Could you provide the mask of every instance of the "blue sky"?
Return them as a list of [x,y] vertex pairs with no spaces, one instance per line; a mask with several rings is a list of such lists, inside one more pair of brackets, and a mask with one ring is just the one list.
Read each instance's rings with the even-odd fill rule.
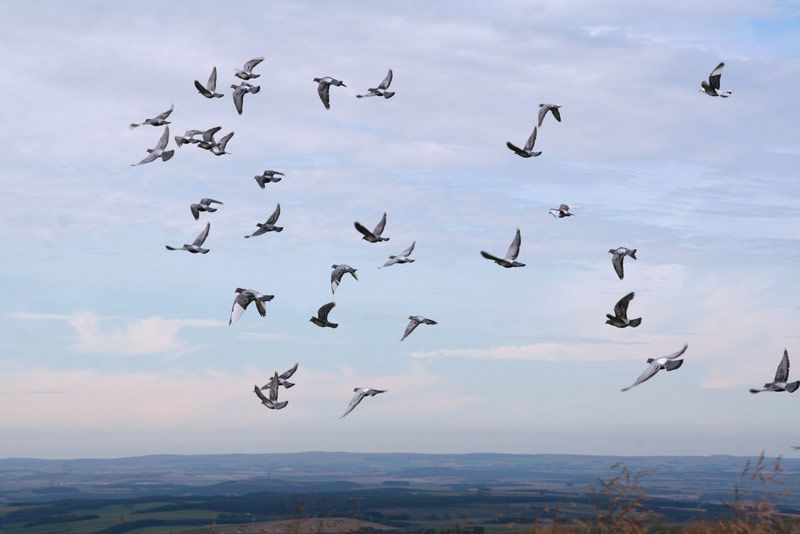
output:
[[[0,14],[14,23],[0,36],[3,143],[0,286],[0,456],[64,457],[175,453],[325,450],[456,452],[476,451],[611,454],[787,454],[798,441],[795,397],[785,394],[751,396],[746,389],[770,379],[785,347],[798,362],[800,215],[798,108],[793,91],[800,80],[800,9],[788,3],[712,2],[641,5],[635,2],[465,3],[456,11],[446,2],[369,3],[175,3],[109,7],[99,2],[5,4]],[[130,168],[159,137],[161,128],[127,128],[175,103],[171,133],[219,125],[236,133],[224,158],[183,147],[171,161]],[[276,413],[259,406],[251,385],[300,362],[288,409]],[[229,94],[235,66],[262,54],[260,94],[245,97],[245,114],[236,116]],[[359,282],[347,278],[336,293],[335,331],[316,328],[307,319],[330,298],[329,275],[333,262],[359,267]],[[527,139],[541,101],[562,104],[563,123],[547,120],[536,142],[543,156],[523,161],[503,146]],[[277,295],[264,320],[251,310],[232,328],[226,322],[237,285]],[[622,395],[650,357],[671,352],[689,343],[685,366]],[[518,226],[522,230],[524,269],[504,270],[480,258],[480,249],[503,253]],[[638,292],[630,312],[645,319],[637,330],[605,326],[604,316],[628,290]],[[722,59],[732,99],[713,99],[696,92],[700,81]],[[207,219],[212,225],[206,256],[165,252],[163,245],[192,240]],[[353,220],[372,225],[388,211],[387,244],[368,244],[353,230]],[[242,240],[278,203],[282,206],[283,233]],[[607,249],[621,245],[639,249],[637,262],[627,261],[625,281],[615,278]],[[340,421],[354,385],[389,388]],[[392,100],[353,98],[381,79],[390,66],[395,74]],[[330,112],[322,109],[312,77],[335,75],[349,86],[332,90]],[[225,98],[209,101],[195,93],[193,79],[204,81],[215,64]],[[187,205],[207,195],[226,202],[218,212],[194,222]],[[376,268],[416,239],[415,264]],[[260,191],[251,177],[267,168],[285,171],[285,180]],[[440,321],[398,342],[412,313]],[[555,222],[546,212],[565,201],[576,216]]]

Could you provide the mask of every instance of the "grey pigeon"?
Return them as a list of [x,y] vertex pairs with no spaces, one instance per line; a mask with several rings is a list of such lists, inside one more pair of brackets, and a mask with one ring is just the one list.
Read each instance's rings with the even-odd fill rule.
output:
[[354,225],[357,231],[363,235],[362,239],[372,243],[376,243],[390,240],[382,236],[386,223],[387,214],[384,212],[381,219],[372,231],[370,231],[359,222],[355,222]]
[[185,244],[181,247],[175,247],[168,245],[165,246],[167,250],[173,251],[178,250],[184,250],[193,254],[197,253],[206,254],[210,249],[201,248],[208,235],[210,228],[210,223],[207,223],[204,229],[197,237],[192,244]]
[[210,150],[213,155],[218,156],[231,153],[226,152],[226,148],[227,144],[233,136],[235,132],[230,132],[219,140],[220,141],[211,146]]
[[237,295],[234,300],[229,321],[230,326],[239,319],[251,302],[255,302],[258,312],[262,317],[266,317],[266,308],[264,303],[272,300],[275,295],[262,295],[260,292],[250,289],[235,288]]
[[517,229],[514,237],[507,251],[505,258],[499,258],[487,252],[483,251],[480,252],[483,257],[493,261],[499,265],[506,268],[519,267],[524,267],[526,264],[516,261],[520,251],[521,241],[521,234],[519,229]]
[[243,82],[238,85],[230,85],[233,90],[232,95],[236,110],[241,116],[243,109],[243,99],[245,94],[257,94],[260,90],[260,86],[254,86],[246,82]]
[[629,326],[633,328],[638,327],[641,323],[642,317],[630,320],[627,317],[627,311],[629,303],[634,297],[634,292],[631,292],[618,301],[614,309],[614,315],[607,314],[607,319],[606,324],[609,324],[618,328],[624,328]]
[[632,385],[621,389],[622,392],[627,391],[636,386],[650,379],[659,371],[663,369],[667,371],[671,371],[680,368],[684,359],[677,359],[684,354],[688,347],[686,343],[680,350],[669,355],[657,358],[651,358],[647,359],[648,366],[645,370],[636,380]]
[[540,156],[542,152],[533,150],[535,144],[537,133],[537,127],[534,127],[532,132],[526,143],[524,148],[520,148],[510,142],[505,143],[507,147],[519,156],[525,158],[535,157]]
[[294,366],[278,376],[276,371],[274,375],[277,375],[277,380],[274,380],[275,376],[271,377],[265,385],[260,388],[263,390],[267,390],[277,386],[274,385],[282,386],[287,389],[292,388],[295,384],[288,381],[298,369],[299,365],[297,362]]
[[402,337],[400,341],[402,341],[415,330],[420,324],[433,325],[439,324],[435,321],[421,316],[409,316],[410,321],[406,328]]
[[546,116],[549,111],[557,121],[561,123],[561,117],[559,109],[562,106],[551,104],[539,104],[538,121],[538,127],[541,127]]
[[136,166],[152,162],[159,158],[161,158],[163,162],[165,162],[172,158],[174,154],[174,150],[165,150],[166,147],[169,141],[169,128],[167,125],[155,147],[151,149],[147,149],[148,155],[139,162],[135,164],[131,164],[131,166]]
[[318,84],[318,94],[325,108],[326,109],[330,109],[329,93],[331,85],[337,86],[348,87],[343,82],[331,77],[328,76],[320,78],[315,78],[312,80]]
[[789,371],[789,363],[788,350],[784,350],[783,356],[776,372],[773,382],[767,383],[760,389],[751,388],[749,391],[754,394],[766,391],[780,392],[785,391],[792,393],[796,391],[800,385],[800,381],[788,383]]
[[346,411],[339,418],[343,418],[348,415],[351,411],[357,407],[366,396],[372,397],[378,394],[386,392],[388,390],[381,390],[370,388],[360,388],[356,387],[358,388],[354,388],[354,394],[351,400],[348,405]]
[[317,313],[317,316],[310,318],[310,322],[320,327],[337,328],[339,324],[333,323],[328,320],[328,316],[330,312],[335,306],[335,302],[330,302],[320,307]]
[[161,113],[155,117],[146,119],[140,123],[131,123],[129,127],[134,128],[144,125],[160,126],[164,126],[171,123],[166,120],[173,111],[174,105],[173,105],[166,111]]
[[215,203],[218,204],[223,205],[223,202],[210,198],[202,198],[199,203],[194,203],[190,205],[190,209],[193,216],[195,220],[199,219],[200,212],[208,212],[212,213],[218,210],[211,205]]
[[625,247],[619,247],[615,249],[609,249],[608,253],[612,254],[612,265],[620,280],[624,278],[623,260],[625,256],[630,256],[633,260],[637,259],[636,255],[637,249],[629,249]]
[[194,84],[199,93],[205,97],[210,99],[213,98],[220,98],[225,95],[216,92],[217,76],[217,70],[215,66],[214,66],[208,79],[206,86],[203,86],[199,81],[195,80]]
[[247,238],[258,236],[271,231],[277,232],[281,232],[283,229],[283,227],[276,226],[275,224],[280,216],[281,211],[280,208],[280,204],[277,204],[276,208],[270,216],[265,223],[258,223],[257,225],[258,229],[250,235],[243,236]]
[[175,143],[179,147],[185,144],[199,144],[202,140],[194,138],[205,133],[201,130],[193,130],[187,130],[182,136],[178,135],[174,136]]
[[332,293],[335,293],[336,288],[339,286],[344,275],[347,273],[351,274],[354,279],[358,280],[356,275],[357,269],[353,268],[348,265],[344,264],[332,264],[331,285]]
[[732,94],[731,91],[720,91],[720,84],[722,71],[725,64],[721,61],[710,74],[707,81],[703,80],[701,83],[701,87],[699,91],[704,93],[710,96],[726,98]]
[[384,264],[382,267],[387,267],[396,264],[413,263],[415,260],[409,257],[413,251],[415,247],[415,240],[412,244],[398,255],[390,255],[388,260]]
[[285,173],[273,170],[265,170],[262,174],[254,177],[256,181],[261,189],[265,189],[265,185],[268,183],[275,183],[280,182]]
[[261,75],[252,72],[253,68],[254,68],[265,59],[263,57],[259,57],[250,60],[245,63],[242,70],[236,69],[236,73],[235,76],[243,80],[247,80],[259,77]]
[[376,96],[380,97],[381,96],[387,99],[391,98],[396,93],[387,90],[391,83],[393,78],[393,73],[391,69],[389,69],[387,74],[377,88],[369,88],[368,93],[356,95],[357,98]]
[[570,209],[567,204],[562,204],[557,208],[552,208],[547,212],[555,218],[563,218],[568,217],[574,215],[569,211]]

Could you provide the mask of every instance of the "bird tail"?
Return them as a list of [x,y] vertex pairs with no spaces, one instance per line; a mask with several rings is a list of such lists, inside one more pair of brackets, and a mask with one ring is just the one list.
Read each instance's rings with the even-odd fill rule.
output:
[[632,249],[634,250],[630,251],[630,257],[631,257],[635,260],[637,259],[636,255],[637,249]]
[[256,176],[255,179],[262,190],[263,189],[265,188],[265,180],[263,176]]
[[281,402],[273,403],[273,407],[275,410],[279,410],[284,408],[288,405],[288,401],[283,401]]
[[762,392],[764,390],[751,388],[749,390],[750,393],[755,394]]
[[796,381],[786,385],[785,390],[791,393],[792,393],[796,391],[800,385],[800,381]]
[[140,124],[135,123],[131,123],[130,126],[130,128],[135,128],[140,126]]
[[181,145],[185,143],[185,138],[181,136],[175,136],[174,138],[175,142],[178,147],[183,146]]
[[277,227],[277,226],[272,229],[276,232],[280,232],[285,228],[283,227]]
[[388,99],[395,95],[395,92],[387,91],[383,93],[384,98],[387,99]]
[[632,328],[638,327],[641,323],[642,319],[640,318],[635,318],[637,319],[630,320],[628,324],[629,327],[634,327]]
[[324,327],[324,323],[318,318],[316,317],[312,317],[311,319],[310,317],[310,322],[320,327]]
[[161,157],[162,161],[166,162],[174,156],[174,150],[170,150],[168,151],[162,152]]
[[670,360],[665,363],[665,368],[667,371],[671,371],[677,369],[682,365],[684,360]]

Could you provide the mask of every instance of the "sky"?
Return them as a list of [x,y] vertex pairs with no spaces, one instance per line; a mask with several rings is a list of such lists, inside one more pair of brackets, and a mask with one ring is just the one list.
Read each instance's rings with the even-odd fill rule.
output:
[[[1,144],[0,285],[0,457],[112,457],[164,453],[252,453],[305,451],[570,453],[639,455],[794,454],[789,446],[800,444],[798,395],[747,393],[772,378],[784,348],[800,363],[800,183],[800,114],[795,90],[800,81],[800,8],[790,2],[597,2],[557,2],[371,2],[172,2],[168,3],[38,2],[0,3],[0,19],[10,22],[0,36]],[[159,138],[162,127],[127,127],[172,106],[171,135],[218,125],[235,133],[225,157],[183,146],[170,161],[132,167]],[[297,362],[300,366],[282,412],[264,409],[251,389]],[[245,96],[244,115],[236,115],[229,93],[235,69],[258,55],[261,93]],[[227,324],[236,286],[276,295],[263,319],[251,309],[232,327]],[[623,394],[651,358],[673,352],[688,344],[684,366]],[[548,117],[537,136],[538,158],[520,159],[504,143],[525,144],[543,101],[561,105],[562,123]],[[617,300],[635,290],[630,316],[644,318],[640,328],[617,329],[603,323]],[[480,249],[503,255],[518,227],[522,232],[521,269],[504,269],[480,257]],[[726,62],[721,84],[733,97],[719,100],[698,92],[699,84],[720,61]],[[207,256],[165,251],[164,245],[190,242],[210,220]],[[361,240],[352,222],[374,226],[385,210],[389,241],[374,245]],[[394,71],[392,100],[354,98],[380,81],[389,67]],[[339,420],[356,385],[388,389]],[[331,110],[322,108],[312,79],[329,74],[348,84],[331,90]],[[638,260],[627,259],[624,281],[613,273],[608,248],[636,247]],[[244,240],[281,203],[283,232]],[[338,262],[357,267],[360,280],[346,278],[332,299],[329,267]],[[221,99],[202,99],[192,83],[206,80],[212,65],[218,68]],[[188,206],[206,196],[224,201],[218,212],[193,220]],[[316,328],[307,319],[331,299],[336,330]],[[267,168],[285,172],[285,179],[261,191],[252,178]],[[399,342],[410,314],[438,320]],[[377,269],[415,240],[414,263]],[[555,221],[546,211],[564,202],[575,216]]]

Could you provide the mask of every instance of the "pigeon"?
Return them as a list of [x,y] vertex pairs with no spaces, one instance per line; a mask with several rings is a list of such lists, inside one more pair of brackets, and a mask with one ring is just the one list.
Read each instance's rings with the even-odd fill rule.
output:
[[278,402],[278,393],[279,377],[276,371],[270,381],[271,387],[269,387],[269,397],[267,398],[261,391],[258,386],[254,386],[254,391],[263,404],[270,409],[279,410],[284,408],[288,405],[288,401]]
[[386,392],[388,390],[381,390],[370,388],[354,388],[354,394],[346,410],[339,418],[343,418],[359,405],[362,400],[367,396],[373,397],[378,394]]
[[195,136],[204,134],[204,131],[200,130],[196,130],[188,130],[182,135],[184,136],[176,135],[174,138],[175,142],[178,147],[182,146],[184,144],[198,144],[202,141],[199,139],[195,139]]
[[569,206],[565,204],[561,204],[558,208],[552,208],[547,212],[555,218],[560,218],[569,217],[573,215],[573,214],[569,212]]
[[371,232],[359,222],[355,222],[354,225],[357,231],[363,235],[362,239],[372,243],[376,243],[390,240],[381,236],[383,232],[386,224],[386,213],[384,212],[380,221]]
[[135,164],[131,164],[131,166],[136,166],[152,162],[159,158],[161,158],[164,163],[174,156],[174,150],[165,150],[166,147],[169,141],[169,127],[165,125],[165,130],[154,148],[150,149],[147,149],[148,155],[139,162]]
[[609,324],[618,328],[624,328],[629,326],[633,328],[638,327],[641,323],[642,317],[630,320],[627,317],[627,311],[629,303],[634,297],[634,292],[631,292],[618,301],[614,309],[614,315],[607,314],[607,319],[606,324]]
[[483,257],[493,261],[499,265],[506,268],[519,267],[524,267],[526,264],[516,261],[519,254],[521,243],[521,237],[520,230],[517,228],[515,236],[510,245],[507,251],[505,258],[499,258],[487,252],[483,251],[480,252]]
[[245,94],[257,94],[260,90],[260,86],[254,86],[246,82],[243,82],[238,85],[230,85],[233,90],[232,95],[236,110],[241,116],[243,109],[243,99]]
[[266,221],[265,223],[258,223],[257,225],[258,229],[250,235],[243,236],[247,238],[258,236],[270,231],[279,232],[283,231],[283,227],[276,226],[275,224],[280,216],[281,211],[280,208],[280,204],[277,205],[274,211]]
[[291,378],[298,368],[300,364],[296,363],[293,367],[278,376],[276,371],[274,375],[277,375],[277,381],[275,380],[275,376],[271,377],[265,385],[260,388],[263,390],[267,390],[272,388],[276,382],[278,386],[282,386],[287,389],[288,389],[294,386],[295,384],[287,380]]
[[329,302],[318,309],[317,316],[311,317],[310,322],[320,327],[337,328],[339,324],[333,323],[328,320],[328,316],[330,312],[335,306],[335,302]]
[[330,109],[329,97],[330,85],[348,87],[341,81],[328,76],[327,76],[320,78],[315,78],[312,80],[318,84],[318,94],[325,108],[326,109]]
[[533,131],[527,141],[525,145],[524,149],[521,149],[510,142],[507,142],[506,145],[508,148],[521,157],[525,158],[536,157],[541,155],[542,151],[534,151],[533,148],[535,144],[537,133],[537,127],[534,127]]
[[785,391],[792,393],[796,391],[800,385],[800,381],[788,383],[789,371],[789,362],[788,351],[784,350],[783,356],[775,374],[774,381],[766,384],[760,389],[751,388],[749,391],[754,394],[766,391],[780,392]]
[[400,341],[402,341],[414,331],[419,324],[434,325],[439,324],[435,321],[421,316],[409,316],[410,321],[406,328],[402,337]]
[[140,123],[131,123],[129,127],[134,128],[148,124],[154,126],[164,126],[171,123],[166,120],[173,111],[174,105],[172,105],[167,111],[163,112],[155,117],[146,119]]
[[185,244],[181,247],[175,247],[168,245],[165,246],[167,250],[173,251],[178,250],[185,250],[193,254],[198,253],[205,254],[209,252],[209,249],[201,248],[208,235],[210,228],[210,223],[207,223],[204,229],[197,237],[192,244]]
[[684,354],[688,347],[685,343],[684,346],[678,351],[669,355],[657,358],[648,358],[647,362],[649,365],[646,369],[636,380],[632,385],[621,389],[622,392],[627,391],[636,386],[650,379],[659,371],[663,369],[667,371],[671,371],[680,368],[684,359],[677,359]]
[[357,269],[353,268],[348,265],[344,264],[339,265],[335,264],[331,266],[333,270],[331,274],[331,285],[332,293],[335,293],[336,288],[338,287],[345,273],[350,273],[357,281],[358,279],[356,275]]
[[197,80],[194,81],[194,85],[201,95],[209,99],[214,98],[220,98],[224,96],[224,95],[220,93],[216,93],[217,75],[217,70],[215,66],[214,66],[208,79],[207,83],[205,87]]
[[235,76],[243,80],[248,80],[259,77],[261,74],[256,74],[252,72],[253,68],[254,68],[265,59],[263,57],[259,57],[250,60],[245,63],[242,70],[236,69],[236,73]]
[[227,144],[234,134],[234,132],[230,132],[222,138],[221,138],[219,142],[211,146],[210,150],[215,156],[219,156],[231,153],[225,151]]
[[369,88],[367,94],[360,95],[356,95],[357,98],[369,97],[374,96],[381,96],[387,99],[391,98],[396,93],[387,90],[391,83],[393,78],[393,74],[391,69],[389,69],[387,74],[377,88]]
[[265,170],[262,175],[258,175],[254,177],[256,181],[261,189],[265,189],[265,185],[268,183],[275,183],[281,181],[282,177],[284,173],[278,171],[270,170]]
[[235,288],[237,295],[234,300],[229,321],[229,326],[236,322],[241,316],[251,302],[255,302],[258,312],[262,317],[266,317],[266,308],[264,303],[272,300],[275,295],[263,295],[257,291],[250,289]]
[[387,267],[396,264],[413,263],[415,260],[409,257],[413,251],[415,246],[415,240],[412,244],[398,255],[390,255],[388,260],[384,264],[382,267]]
[[200,212],[210,212],[212,213],[217,211],[217,209],[210,205],[213,204],[218,204],[223,205],[223,202],[214,199],[208,198],[202,198],[199,203],[195,203],[191,204],[190,209],[193,216],[195,220],[198,220]]
[[625,247],[619,247],[615,249],[611,249],[608,251],[612,256],[612,265],[620,280],[624,278],[623,261],[625,256],[629,256],[635,260],[637,259],[636,254],[637,249],[629,249]]
[[561,118],[559,108],[562,106],[551,104],[539,104],[538,121],[538,127],[541,127],[546,116],[549,111],[557,121],[561,123]]
[[707,81],[703,79],[699,92],[703,92],[710,96],[726,98],[732,94],[731,91],[720,91],[720,85],[722,70],[725,64],[721,61],[710,74]]

